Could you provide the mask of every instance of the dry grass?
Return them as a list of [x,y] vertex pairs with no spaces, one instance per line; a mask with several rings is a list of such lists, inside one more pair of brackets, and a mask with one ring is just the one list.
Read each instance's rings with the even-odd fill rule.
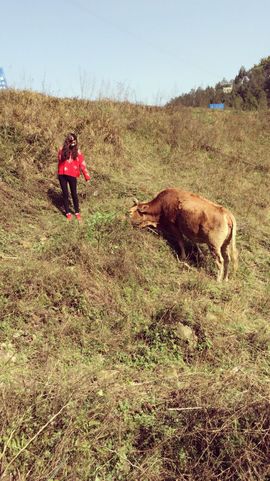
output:
[[[0,219],[1,320],[0,331],[0,478],[4,481],[199,481],[267,481],[269,477],[269,348],[270,342],[269,319],[269,214],[270,138],[269,113],[221,112],[186,109],[176,111],[133,105],[126,102],[62,100],[28,92],[0,91]],[[131,228],[127,215],[133,196],[146,201],[166,186],[181,186],[225,205],[234,212],[238,223],[239,272],[227,285],[218,286],[214,279],[214,265],[188,246],[190,256],[187,263],[179,263],[171,247],[153,232],[139,232]],[[84,223],[80,227],[73,222],[67,226],[61,212],[61,198],[55,173],[57,149],[69,129],[77,132],[93,177],[90,186],[80,180],[79,189]]]

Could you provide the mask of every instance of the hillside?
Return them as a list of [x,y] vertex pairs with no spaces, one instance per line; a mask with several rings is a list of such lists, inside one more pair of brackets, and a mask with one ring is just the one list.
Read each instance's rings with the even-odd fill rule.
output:
[[[257,110],[264,110],[270,107],[270,55],[248,70],[242,66],[239,70],[238,74],[229,82],[225,79],[219,82],[214,86],[209,86],[206,88],[201,88],[193,89],[188,93],[179,96],[171,100],[167,105],[171,107],[178,108],[182,105],[196,107],[206,107],[211,103],[225,103],[225,108],[234,108],[240,110],[252,111]],[[229,91],[226,90],[226,85],[229,86]]]
[[[270,412],[269,399],[270,225],[269,191],[270,169],[270,112],[213,111],[184,108],[178,111],[107,101],[94,102],[54,98],[29,92],[0,91],[0,261],[1,277],[0,310],[1,314],[0,345],[0,480],[9,481],[269,481]],[[239,271],[225,284],[216,284],[215,268],[205,247],[203,259],[189,244],[190,259],[179,263],[170,245],[152,231],[139,231],[131,227],[128,215],[134,196],[141,200],[149,200],[166,186],[177,186],[196,192],[231,209],[238,222]],[[80,178],[79,187],[83,224],[68,223],[61,212],[61,197],[56,174],[56,153],[68,131],[76,131],[93,178],[88,185]]]

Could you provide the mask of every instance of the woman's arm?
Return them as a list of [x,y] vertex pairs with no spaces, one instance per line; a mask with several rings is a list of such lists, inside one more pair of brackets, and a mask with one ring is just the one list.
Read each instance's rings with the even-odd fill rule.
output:
[[82,172],[86,181],[89,181],[91,177],[87,169],[83,154],[80,151],[78,155],[79,159],[79,165]]

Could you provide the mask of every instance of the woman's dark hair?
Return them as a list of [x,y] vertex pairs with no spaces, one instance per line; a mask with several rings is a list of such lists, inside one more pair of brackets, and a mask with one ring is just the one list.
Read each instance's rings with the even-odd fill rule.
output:
[[[64,142],[61,155],[61,159],[62,161],[66,160],[70,158],[70,156],[75,160],[78,156],[78,145],[77,138],[76,134],[72,133],[69,133]],[[74,146],[71,145],[72,142],[76,141],[74,142],[76,142]]]

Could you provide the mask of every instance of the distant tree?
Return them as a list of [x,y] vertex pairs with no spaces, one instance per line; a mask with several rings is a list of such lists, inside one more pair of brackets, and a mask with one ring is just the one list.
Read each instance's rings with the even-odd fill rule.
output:
[[232,108],[233,108],[237,110],[242,110],[243,108],[243,102],[244,104],[242,97],[239,95],[234,95],[233,99],[232,100],[232,106],[231,104]]
[[262,90],[259,95],[258,100],[257,98],[258,104],[258,108],[261,110],[266,110],[268,107],[268,101],[266,92]]
[[244,78],[247,77],[247,72],[244,66],[241,66],[241,67],[239,71],[234,80],[235,84],[237,84],[242,83]]
[[257,99],[251,92],[251,90],[248,90],[244,99],[244,110],[257,110],[258,108],[258,103]]

